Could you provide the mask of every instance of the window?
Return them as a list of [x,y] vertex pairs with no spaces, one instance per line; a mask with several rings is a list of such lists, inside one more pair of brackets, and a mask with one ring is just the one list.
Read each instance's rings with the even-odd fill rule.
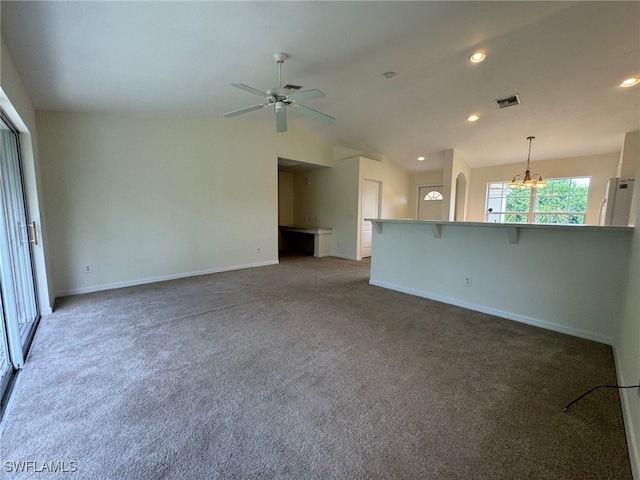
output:
[[488,184],[487,193],[487,207],[486,222],[509,223],[519,223],[528,222],[528,215],[531,204],[531,192],[527,189],[508,189],[509,182],[493,182]]
[[487,187],[487,197],[486,222],[517,223],[584,224],[590,183],[590,177],[575,177],[570,178],[546,179],[547,187],[540,189],[508,189],[508,182],[490,182]]
[[432,201],[443,200],[443,196],[440,192],[433,190],[434,191],[430,191],[425,195],[424,200],[427,201]]
[[547,181],[548,187],[536,192],[535,201],[534,223],[584,224],[590,180],[589,176],[588,177],[574,178],[555,179]]

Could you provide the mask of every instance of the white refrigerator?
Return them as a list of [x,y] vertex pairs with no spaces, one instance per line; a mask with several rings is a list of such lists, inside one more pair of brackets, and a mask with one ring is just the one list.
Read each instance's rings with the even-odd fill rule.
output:
[[599,220],[599,225],[605,225],[628,226],[629,224],[633,191],[635,180],[629,179],[611,178],[608,183],[607,191],[601,205]]

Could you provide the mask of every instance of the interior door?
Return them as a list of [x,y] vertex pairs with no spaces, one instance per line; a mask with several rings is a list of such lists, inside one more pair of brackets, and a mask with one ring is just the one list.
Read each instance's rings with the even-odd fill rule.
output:
[[420,220],[442,220],[442,204],[443,200],[442,185],[437,185],[435,186],[421,186],[418,190],[418,208],[417,206],[418,213],[417,218]]
[[381,203],[381,182],[375,180],[363,179],[362,202],[362,213],[360,258],[370,257],[372,252],[372,226],[371,222],[364,219],[371,218],[375,219],[379,218]]
[[11,362],[14,368],[21,368],[39,316],[32,259],[32,243],[37,242],[36,224],[28,221],[26,201],[23,188],[23,182],[18,133],[4,116],[0,115],[0,272],[4,326]]

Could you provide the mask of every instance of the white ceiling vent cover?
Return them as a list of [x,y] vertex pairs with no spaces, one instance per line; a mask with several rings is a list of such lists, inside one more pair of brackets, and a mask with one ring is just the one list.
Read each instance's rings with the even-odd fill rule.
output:
[[501,98],[495,100],[496,103],[499,108],[502,109],[518,105],[520,105],[520,100],[519,95],[516,94]]

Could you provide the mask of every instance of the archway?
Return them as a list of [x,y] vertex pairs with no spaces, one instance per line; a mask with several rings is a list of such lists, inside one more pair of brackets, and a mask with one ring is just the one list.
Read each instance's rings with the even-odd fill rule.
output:
[[466,200],[467,180],[464,173],[459,173],[456,179],[455,192],[454,221],[464,221],[466,214]]

